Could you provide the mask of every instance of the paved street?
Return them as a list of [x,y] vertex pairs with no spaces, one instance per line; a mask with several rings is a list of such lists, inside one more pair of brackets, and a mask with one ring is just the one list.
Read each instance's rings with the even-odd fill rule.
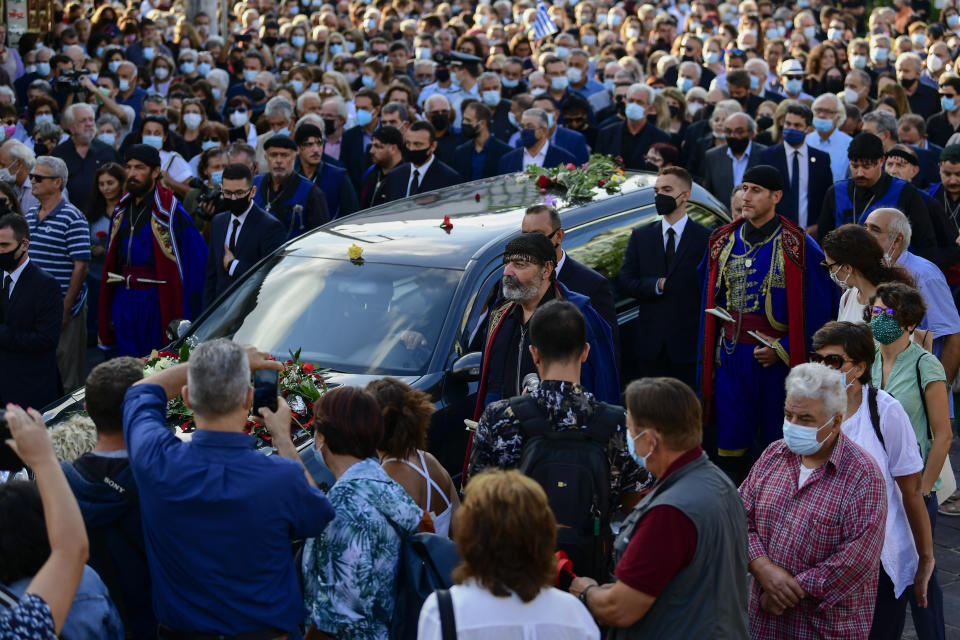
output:
[[[935,533],[935,552],[938,568],[938,576],[944,592],[944,607],[946,623],[946,639],[951,640],[960,640],[960,517],[949,517],[939,516]],[[960,439],[954,438],[951,455],[954,470],[960,469]],[[903,638],[907,640],[917,640],[908,608],[906,619],[906,627]]]

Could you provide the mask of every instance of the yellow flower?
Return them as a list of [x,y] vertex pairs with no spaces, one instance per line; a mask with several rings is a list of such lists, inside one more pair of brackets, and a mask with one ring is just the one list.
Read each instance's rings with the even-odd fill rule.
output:
[[359,246],[353,243],[348,249],[348,257],[352,260],[357,260],[361,258],[363,249]]

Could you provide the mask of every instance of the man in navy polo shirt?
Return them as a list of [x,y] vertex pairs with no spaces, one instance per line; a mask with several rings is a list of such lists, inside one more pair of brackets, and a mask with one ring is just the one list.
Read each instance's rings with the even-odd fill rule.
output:
[[[134,384],[126,393],[123,405],[123,434],[139,496],[147,560],[153,584],[153,606],[160,626],[158,638],[173,640],[219,636],[269,640],[287,636],[298,637],[297,628],[306,616],[290,541],[319,536],[335,514],[327,498],[310,484],[290,437],[290,408],[278,397],[278,411],[261,410],[279,455],[266,456],[255,449],[253,437],[243,432],[252,404],[251,369],[282,369],[282,365],[251,347],[244,348],[224,338],[199,344],[186,363],[170,367]],[[193,411],[196,428],[189,442],[180,441],[166,424],[167,401],[181,394]]]
[[40,201],[24,214],[30,227],[31,258],[42,269],[54,277],[60,286],[64,300],[59,343],[57,349],[58,366],[65,391],[70,391],[82,385],[85,362],[86,336],[86,279],[90,258],[90,232],[86,217],[73,205],[62,197],[62,191],[68,176],[68,168],[62,159],[51,156],[39,156],[30,175],[33,195]]

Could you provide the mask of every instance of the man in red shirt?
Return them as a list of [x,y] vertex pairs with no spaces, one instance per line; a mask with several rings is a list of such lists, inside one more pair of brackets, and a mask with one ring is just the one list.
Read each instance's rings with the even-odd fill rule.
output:
[[702,450],[701,409],[697,397],[687,385],[673,378],[644,378],[630,383],[625,393],[629,452],[641,467],[646,467],[659,481],[637,505],[623,523],[614,545],[616,583],[600,585],[590,578],[575,578],[570,588],[602,624],[612,627],[607,637],[613,640],[640,638],[748,638],[746,608],[747,534],[743,507],[734,485],[720,469],[710,462]]
[[868,638],[873,617],[886,517],[886,497],[884,480],[873,458],[840,431],[846,406],[844,375],[821,364],[808,363],[796,366],[787,377],[783,428],[784,438],[769,445],[740,488],[748,522],[750,571],[753,576],[749,608],[751,635],[754,640],[839,638],[851,640]]

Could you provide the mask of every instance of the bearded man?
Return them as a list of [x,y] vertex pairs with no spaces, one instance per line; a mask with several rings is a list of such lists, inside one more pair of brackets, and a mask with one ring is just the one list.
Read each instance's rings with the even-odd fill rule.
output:
[[99,301],[99,344],[109,355],[143,357],[169,343],[163,330],[175,319],[195,319],[201,308],[207,250],[202,237],[170,189],[160,185],[161,167],[159,152],[151,146],[139,144],[130,147],[126,153],[127,189],[114,208],[108,250],[101,280],[101,295]]

